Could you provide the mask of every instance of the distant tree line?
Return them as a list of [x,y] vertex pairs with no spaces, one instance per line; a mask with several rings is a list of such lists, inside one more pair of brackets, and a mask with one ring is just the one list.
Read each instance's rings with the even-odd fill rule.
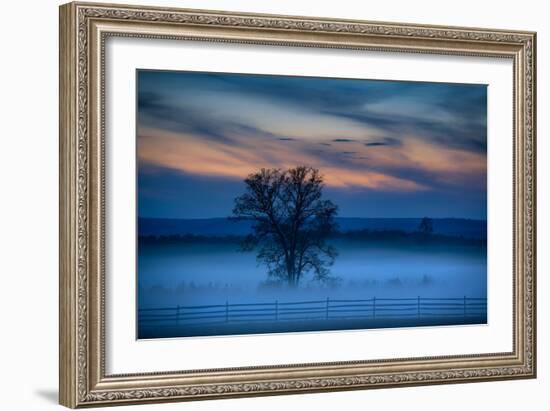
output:
[[[433,233],[427,236],[425,233],[418,231],[411,232],[402,230],[391,230],[361,229],[360,230],[340,231],[335,231],[328,236],[325,240],[378,241],[410,241],[412,242],[422,240],[423,243],[469,243],[474,242],[485,243],[486,239],[480,239],[454,235],[436,234]],[[229,235],[218,235],[210,236],[187,234],[182,235],[147,235],[139,237],[139,241],[145,243],[184,243],[191,244],[195,243],[214,244],[234,244],[239,248],[247,236]]]
[[138,239],[139,242],[150,243],[203,243],[207,244],[218,243],[222,244],[229,243],[233,243],[240,245],[244,237],[245,236],[231,235],[218,235],[210,236],[190,234],[173,234],[169,235],[140,235]]

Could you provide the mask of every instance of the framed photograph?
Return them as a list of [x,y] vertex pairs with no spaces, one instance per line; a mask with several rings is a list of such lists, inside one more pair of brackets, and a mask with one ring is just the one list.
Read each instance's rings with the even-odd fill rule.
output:
[[465,382],[536,377],[535,219],[535,99],[536,35],[532,32],[447,27],[83,3],[70,3],[60,7],[60,404],[75,407]]

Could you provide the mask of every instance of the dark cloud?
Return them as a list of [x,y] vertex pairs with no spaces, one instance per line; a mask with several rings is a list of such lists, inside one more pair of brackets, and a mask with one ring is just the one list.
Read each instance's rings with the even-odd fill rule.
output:
[[398,146],[402,145],[402,144],[401,140],[395,138],[387,137],[386,138],[375,140],[377,141],[369,141],[363,144],[368,147],[385,146]]
[[246,124],[221,118],[212,112],[195,107],[182,107],[172,104],[159,94],[151,92],[140,92],[138,96],[138,111],[140,124],[179,133],[187,133],[199,135],[207,139],[232,144],[238,144],[231,135],[248,135],[252,137],[268,138],[283,141],[295,141],[295,138],[284,136]]
[[[299,77],[233,75],[229,76],[217,76],[227,87],[266,98],[272,101],[277,99],[285,104],[298,105],[311,111],[344,118],[389,132],[416,134],[438,144],[475,152],[486,152],[486,107],[487,99],[486,86],[482,85],[439,83],[378,81],[366,80]],[[412,104],[416,101],[420,104],[446,113],[443,119],[428,119],[416,116],[398,115],[387,115],[370,111],[366,103],[373,104],[386,101],[390,99],[401,99]],[[449,121],[450,116],[455,121]]]
[[162,95],[153,92],[141,91],[138,94],[138,110],[156,110],[164,108],[164,106],[162,103],[162,99],[163,99]]
[[139,92],[137,105],[140,124],[159,128],[170,131],[198,134],[210,139],[225,142],[230,142],[231,140],[227,135],[227,128],[228,124],[214,119],[210,113],[197,107],[193,108],[190,107],[182,108],[170,103],[167,99],[160,94],[150,92]]
[[346,143],[350,142],[354,142],[357,140],[345,138],[338,138],[336,139],[331,140],[334,142],[341,142]]
[[373,113],[364,110],[360,112],[346,112],[339,110],[330,110],[323,113],[344,118],[396,135],[408,135],[412,134],[419,137],[446,147],[481,153],[485,153],[487,148],[486,137],[486,124],[482,122],[478,123],[474,122],[462,122],[458,121],[454,124],[444,121],[430,121],[425,119],[406,116],[402,116]]
[[345,107],[353,107],[364,103],[365,95],[365,87],[373,91],[385,89],[384,85],[373,82],[367,85],[364,81],[351,79],[344,84],[338,79],[290,76],[246,75],[214,75],[214,76],[220,85],[223,85],[224,89],[268,98],[286,104],[298,105],[315,111],[319,111],[325,108],[334,106]]

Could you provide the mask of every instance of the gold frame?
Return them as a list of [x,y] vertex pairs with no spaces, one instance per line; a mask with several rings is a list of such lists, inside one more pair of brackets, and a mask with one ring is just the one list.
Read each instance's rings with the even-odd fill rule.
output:
[[[536,259],[535,101],[536,33],[526,32],[326,19],[299,17],[84,3],[70,3],[60,7],[60,404],[74,407],[280,394],[465,382],[536,377],[536,306],[535,281]],[[495,57],[513,59],[514,119],[514,259],[513,352],[475,355],[291,365],[124,375],[106,375],[104,364],[104,182],[104,44],[108,36],[120,36],[247,43],[265,45],[298,46]]]

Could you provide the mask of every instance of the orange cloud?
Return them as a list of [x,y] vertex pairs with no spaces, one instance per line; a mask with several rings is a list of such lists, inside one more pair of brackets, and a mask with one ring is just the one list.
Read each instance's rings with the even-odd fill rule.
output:
[[416,163],[421,167],[428,170],[446,173],[486,173],[486,156],[482,154],[453,148],[444,148],[437,146],[431,145],[420,139],[412,138],[406,146],[407,155],[410,160]]
[[197,175],[220,176],[241,179],[262,167],[272,167],[287,168],[302,164],[318,168],[324,173],[326,186],[339,187],[361,187],[377,189],[408,191],[421,191],[429,188],[414,181],[370,170],[362,170],[328,163],[318,156],[296,148],[295,142],[283,144],[279,141],[267,139],[252,140],[235,138],[237,144],[231,145],[225,142],[207,141],[197,136],[152,129],[140,129],[138,141],[138,151],[139,161]]

